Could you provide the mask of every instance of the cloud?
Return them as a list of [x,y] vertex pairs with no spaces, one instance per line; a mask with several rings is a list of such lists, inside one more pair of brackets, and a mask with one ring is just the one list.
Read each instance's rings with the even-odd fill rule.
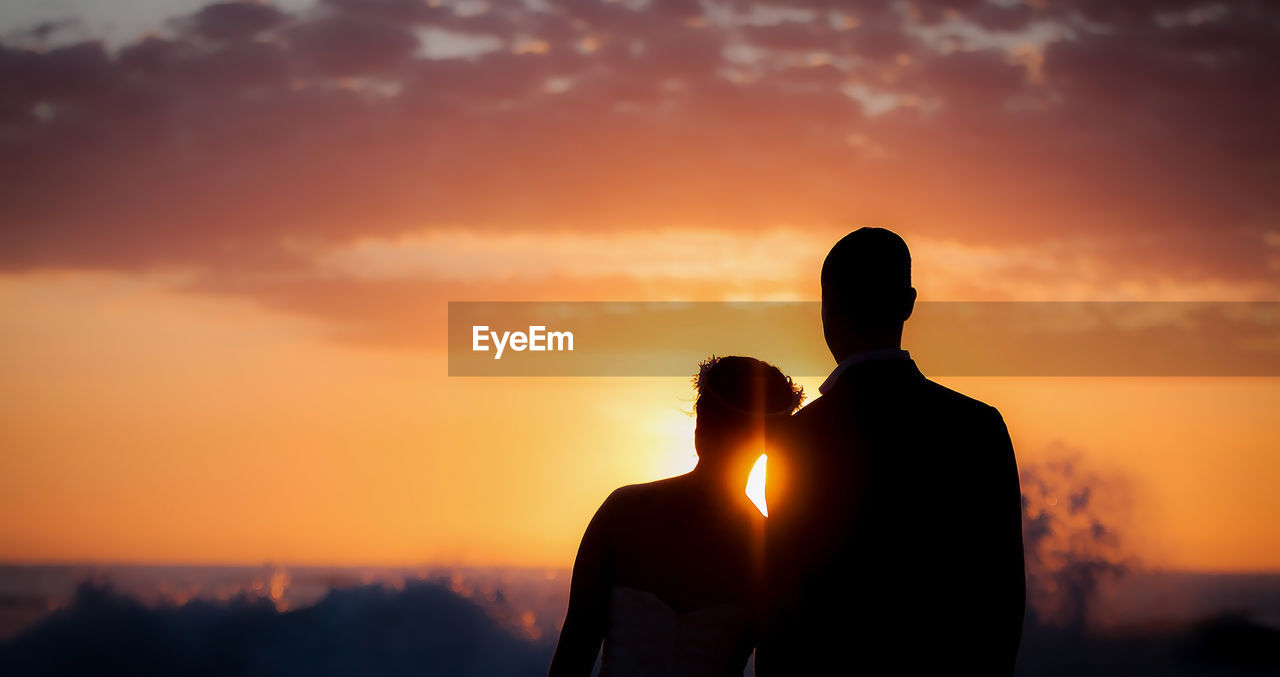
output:
[[1136,565],[1122,551],[1120,533],[1127,513],[1128,491],[1121,480],[1101,476],[1085,468],[1081,453],[1058,444],[1036,462],[1020,464],[1024,523],[1024,546],[1027,567],[1029,622],[1034,625],[1057,627],[1075,633],[1083,632],[1090,624],[1098,622],[1090,613],[1101,588],[1113,584]]
[[213,40],[231,41],[251,39],[281,24],[286,19],[285,14],[273,6],[267,4],[240,2],[222,2],[206,5],[190,17],[190,28],[192,33]]
[[[1019,463],[1024,509],[1024,544],[1027,568],[1028,608],[1016,674],[1036,676],[1157,674],[1174,675],[1246,675],[1280,667],[1280,630],[1259,619],[1258,614],[1274,614],[1275,581],[1259,582],[1244,597],[1258,601],[1250,612],[1232,611],[1233,597],[1212,581],[1170,580],[1144,572],[1142,566],[1126,553],[1123,542],[1131,493],[1125,477],[1105,474],[1088,465],[1082,452],[1057,442],[1031,462],[1025,458]],[[1195,596],[1203,607],[1183,609],[1186,618],[1175,616],[1166,602],[1158,612],[1148,608],[1124,611],[1114,608],[1116,595],[1154,584],[1161,587],[1161,599]],[[1150,605],[1150,598],[1138,594],[1139,604]]]
[[542,675],[550,659],[551,643],[528,641],[499,626],[481,607],[435,582],[410,582],[401,591],[374,585],[333,591],[312,607],[281,613],[265,598],[242,597],[226,602],[198,600],[181,605],[145,606],[134,598],[94,584],[81,584],[68,608],[56,611],[0,649],[0,667],[6,675],[130,674],[135,675],[418,675],[422,674],[475,675]]
[[300,72],[304,74],[334,77],[351,76],[375,76],[394,71],[407,63],[418,49],[419,41],[407,27],[387,21],[347,15],[339,15],[304,22],[283,36],[290,45],[292,54],[297,59]]
[[1268,248],[1259,246],[1280,210],[1270,171],[1280,150],[1274,123],[1280,95],[1268,72],[1277,55],[1277,11],[1266,3],[1240,3],[1211,11],[1199,5],[1076,2],[1035,5],[867,3],[851,13],[819,3],[748,4],[547,2],[425,3],[390,0],[329,0],[295,12],[257,3],[212,3],[118,49],[89,40],[54,48],[42,42],[51,29],[34,28],[0,49],[0,150],[8,160],[0,170],[0,268],[198,269],[211,278],[204,287],[258,292],[238,282],[245,275],[303,278],[317,265],[291,245],[301,240],[336,249],[356,241],[463,229],[499,235],[612,232],[627,237],[689,224],[692,229],[756,234],[785,226],[829,232],[871,221],[896,226],[918,239],[951,240],[966,247],[1050,251],[1059,243],[1091,247],[1095,268],[1126,270],[1149,286],[1276,290]]

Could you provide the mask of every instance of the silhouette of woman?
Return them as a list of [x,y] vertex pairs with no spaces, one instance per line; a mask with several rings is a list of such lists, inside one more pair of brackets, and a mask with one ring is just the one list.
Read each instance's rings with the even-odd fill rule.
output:
[[584,534],[573,569],[568,610],[549,673],[553,677],[590,675],[603,641],[602,676],[659,675],[741,675],[754,645],[754,619],[763,519],[744,492],[752,465],[803,400],[803,390],[774,366],[749,357],[713,357],[702,363],[693,383],[697,392],[695,446],[699,459],[695,469],[683,475],[649,483],[626,486],[614,491],[597,511]]

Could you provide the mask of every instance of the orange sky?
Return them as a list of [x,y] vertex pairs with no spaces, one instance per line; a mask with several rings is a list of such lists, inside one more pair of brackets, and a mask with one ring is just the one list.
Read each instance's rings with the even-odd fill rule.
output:
[[[336,345],[310,321],[284,317],[238,302],[165,292],[163,280],[97,275],[53,274],[6,279],[2,289],[4,350],[0,444],[8,451],[0,461],[0,559],[27,561],[177,561],[181,562],[434,563],[568,565],[585,521],[612,487],[678,473],[692,466],[691,390],[686,379],[447,378],[443,354]],[[1224,570],[1280,569],[1280,503],[1270,481],[1279,469],[1272,414],[1280,403],[1280,384],[1275,379],[961,378],[943,382],[999,406],[1008,421],[1023,464],[1071,448],[1096,472],[1124,480],[1123,512],[1116,514],[1125,554],[1153,567]],[[809,392],[816,393],[817,379],[804,380]]]
[[[693,464],[687,379],[448,379],[444,352],[448,301],[816,300],[819,264],[833,241],[857,225],[888,225],[910,243],[921,300],[1280,301],[1280,192],[1274,191],[1280,102],[1275,6],[1092,2],[859,3],[857,11],[799,0],[631,3],[576,0],[403,3],[328,0],[258,3],[143,2],[105,29],[101,2],[58,3],[75,20],[49,22],[48,3],[20,2],[0,25],[0,293],[0,560],[375,563],[569,564],[586,519],[613,486],[675,474]],[[945,381],[1002,409],[1023,463],[1074,452],[1114,489],[1108,509],[1128,554],[1153,567],[1224,570],[1280,570],[1276,379],[971,379]]]

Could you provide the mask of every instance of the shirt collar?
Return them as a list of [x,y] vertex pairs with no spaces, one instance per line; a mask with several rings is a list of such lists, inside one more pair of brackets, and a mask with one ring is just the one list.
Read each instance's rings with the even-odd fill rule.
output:
[[874,360],[889,359],[909,359],[909,351],[900,349],[875,349],[855,353],[842,360],[819,387],[819,393],[825,395],[831,390],[842,373],[854,365]]

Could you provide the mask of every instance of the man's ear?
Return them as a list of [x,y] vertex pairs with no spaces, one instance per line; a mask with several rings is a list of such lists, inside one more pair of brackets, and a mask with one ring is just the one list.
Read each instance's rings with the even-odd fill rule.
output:
[[917,298],[917,290],[913,287],[909,287],[907,291],[904,306],[904,310],[902,318],[904,322],[909,319],[914,309],[914,305]]

